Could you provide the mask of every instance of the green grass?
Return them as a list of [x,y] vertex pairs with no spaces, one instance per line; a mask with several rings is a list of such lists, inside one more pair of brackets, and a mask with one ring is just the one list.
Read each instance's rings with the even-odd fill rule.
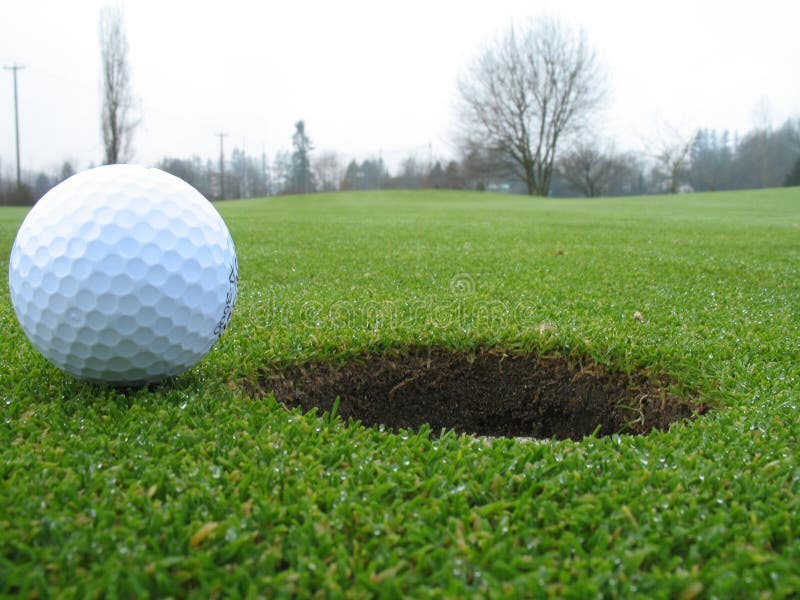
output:
[[[206,359],[185,374],[148,390],[120,391],[80,383],[51,367],[28,345],[11,309],[5,276],[0,283],[0,595],[52,597],[141,596],[311,596],[322,590],[334,596],[566,596],[720,597],[792,596],[800,586],[800,188],[739,193],[601,200],[548,200],[466,193],[364,193],[234,202],[219,205],[237,244],[241,270],[240,297],[230,329]],[[465,349],[481,344],[590,356],[617,369],[647,368],[670,376],[719,408],[696,421],[642,437],[620,435],[536,444],[505,440],[491,442],[445,432],[384,432],[320,416],[288,412],[271,400],[253,400],[244,392],[266,366],[413,344],[438,344]],[[25,211],[3,208],[0,212],[0,272],[5,273],[12,239]]]

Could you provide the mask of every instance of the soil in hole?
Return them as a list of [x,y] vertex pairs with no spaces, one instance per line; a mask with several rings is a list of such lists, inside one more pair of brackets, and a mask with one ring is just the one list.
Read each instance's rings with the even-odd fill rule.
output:
[[706,406],[694,400],[677,396],[669,392],[669,382],[663,379],[655,381],[640,374],[613,373],[592,361],[579,366],[576,361],[530,354],[513,354],[494,349],[459,352],[438,348],[416,348],[377,355],[361,354],[340,362],[314,362],[266,372],[260,380],[257,392],[263,395],[273,391],[277,400],[290,407],[330,412],[339,396],[338,415],[345,420],[352,417],[367,426],[384,425],[392,429],[407,428],[416,429],[427,423],[435,434],[445,428],[476,435],[578,439],[591,434],[599,427],[598,435],[609,435],[616,432],[642,434],[654,429],[664,429],[674,422],[705,412]]

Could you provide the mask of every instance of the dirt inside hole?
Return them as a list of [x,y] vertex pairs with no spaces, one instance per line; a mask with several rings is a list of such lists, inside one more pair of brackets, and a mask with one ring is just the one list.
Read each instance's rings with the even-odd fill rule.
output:
[[271,393],[285,406],[330,413],[339,396],[338,415],[344,420],[357,419],[367,426],[383,425],[394,430],[405,428],[417,429],[427,423],[437,435],[442,429],[487,436],[581,439],[597,430],[599,436],[620,433],[644,434],[654,429],[666,429],[670,424],[704,412],[708,408],[698,401],[671,393],[667,379],[611,372],[597,363],[529,354],[515,354],[494,349],[459,352],[438,348],[418,348],[377,355],[361,354],[340,362],[315,362],[264,372],[256,391],[261,396]]

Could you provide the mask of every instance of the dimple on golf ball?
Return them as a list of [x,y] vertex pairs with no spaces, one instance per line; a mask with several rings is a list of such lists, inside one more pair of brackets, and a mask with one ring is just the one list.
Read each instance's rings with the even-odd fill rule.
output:
[[178,374],[197,363],[212,347],[229,323],[237,296],[238,268],[234,244],[225,223],[211,203],[186,182],[163,171],[131,165],[109,165],[78,173],[52,189],[35,204],[20,226],[9,259],[9,289],[15,313],[30,342],[55,366],[81,379],[110,384],[142,384]]

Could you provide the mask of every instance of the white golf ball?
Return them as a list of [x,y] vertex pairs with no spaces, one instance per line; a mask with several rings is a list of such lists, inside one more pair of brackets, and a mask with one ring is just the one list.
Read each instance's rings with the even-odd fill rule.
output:
[[109,384],[142,384],[181,373],[204,357],[228,325],[236,299],[238,282],[238,267],[233,240],[220,214],[199,192],[185,182],[163,171],[130,165],[111,165],[88,170],[70,177],[43,196],[28,213],[17,234],[9,260],[9,286],[12,303],[19,322],[30,341],[52,364],[79,378]]

